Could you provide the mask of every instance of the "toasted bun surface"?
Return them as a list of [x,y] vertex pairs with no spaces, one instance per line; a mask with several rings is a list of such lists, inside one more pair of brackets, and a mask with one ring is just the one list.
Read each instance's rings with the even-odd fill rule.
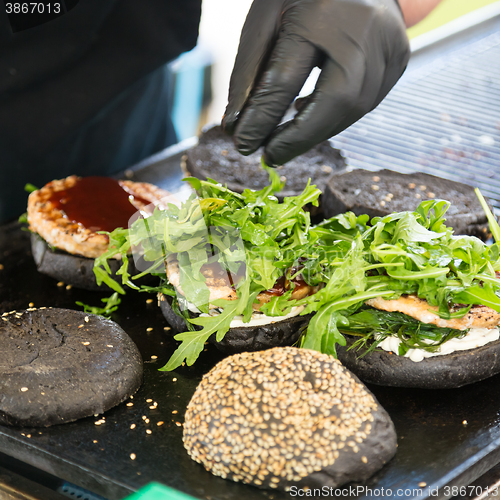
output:
[[184,444],[190,456],[214,474],[225,478],[252,484],[262,488],[276,488],[287,490],[294,485],[311,488],[325,486],[335,487],[350,481],[365,480],[386,463],[396,453],[396,433],[389,416],[368,390],[333,357],[313,351],[287,347],[235,355],[221,361],[205,376],[197,388],[187,408],[184,426]]
[[[203,179],[212,178],[228,186],[233,191],[241,192],[246,188],[258,190],[267,186],[269,182],[269,175],[261,168],[261,160],[262,152],[258,151],[248,156],[242,156],[234,146],[232,138],[223,132],[221,126],[215,126],[207,130],[200,136],[198,145],[187,151],[186,169],[188,174]],[[324,141],[307,152],[278,168],[277,172],[287,180],[283,192],[278,193],[279,198],[296,195],[303,191],[309,179],[322,191],[333,172],[345,169],[346,163],[339,150],[333,148],[328,141]]]
[[403,174],[386,169],[375,172],[361,169],[355,169],[351,171],[335,175],[329,180],[324,190],[322,204],[324,212],[326,218],[348,211],[353,211],[356,215],[367,214],[371,217],[384,216],[393,212],[412,211],[416,209],[420,202],[430,199],[442,199],[450,201],[451,205],[446,215],[446,224],[454,229],[455,234],[463,234],[474,235],[485,239],[488,232],[488,226],[485,214],[471,186],[435,176],[419,172],[408,174]]
[[5,313],[0,321],[0,424],[23,426],[47,426],[71,421],[103,412],[118,404],[137,391],[142,381],[143,368],[141,355],[133,341],[116,323],[98,316],[77,311],[47,308]]

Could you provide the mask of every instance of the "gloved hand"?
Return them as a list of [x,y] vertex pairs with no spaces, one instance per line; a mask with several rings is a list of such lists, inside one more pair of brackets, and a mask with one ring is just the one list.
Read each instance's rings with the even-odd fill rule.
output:
[[[223,126],[227,133],[234,135],[235,145],[242,154],[249,155],[265,144],[264,161],[269,165],[280,165],[345,129],[379,104],[403,73],[409,59],[409,46],[402,14],[396,0],[254,0],[243,28],[238,52],[230,81],[229,101],[223,120]],[[299,92],[314,66],[319,66],[322,70],[314,91],[294,118],[278,127],[287,109]]]

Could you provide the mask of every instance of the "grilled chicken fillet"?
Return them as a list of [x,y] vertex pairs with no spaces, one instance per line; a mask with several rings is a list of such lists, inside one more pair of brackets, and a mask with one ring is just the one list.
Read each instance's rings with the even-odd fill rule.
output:
[[[228,273],[218,265],[211,264],[202,266],[201,271],[206,280],[205,282],[210,292],[209,301],[211,305],[217,299],[233,300],[237,300],[237,294],[231,283]],[[175,287],[178,292],[184,295],[180,282],[179,262],[171,255],[167,260],[166,265],[166,271],[169,282]],[[296,283],[291,295],[292,299],[300,299],[306,296],[311,295],[317,291],[319,288],[308,285],[303,281]],[[274,296],[282,294],[272,290],[267,290],[258,294],[257,299],[259,303],[253,305],[254,310],[258,310],[263,304],[269,302]],[[239,278],[235,275],[234,282]]]
[[437,312],[439,308],[435,306],[431,306],[424,300],[412,295],[404,295],[397,299],[389,300],[379,297],[366,301],[366,304],[377,309],[392,312],[401,312],[418,320],[423,323],[433,324],[439,327],[461,330],[472,328],[494,328],[500,324],[500,313],[486,306],[478,305],[473,305],[467,314],[461,318],[456,318],[447,320],[439,317],[433,311]]
[[[64,179],[52,181],[40,189],[30,194],[28,201],[28,220],[30,230],[39,234],[49,245],[73,254],[91,258],[95,258],[103,254],[108,248],[108,236],[98,233],[67,217],[64,211],[58,208],[51,200],[54,193],[74,187],[81,178],[73,175]],[[149,183],[136,182],[125,180],[118,183],[131,196],[130,200],[137,210],[144,210],[147,205],[140,200],[148,201],[156,205],[160,205],[162,201],[170,202],[172,198],[171,194]]]

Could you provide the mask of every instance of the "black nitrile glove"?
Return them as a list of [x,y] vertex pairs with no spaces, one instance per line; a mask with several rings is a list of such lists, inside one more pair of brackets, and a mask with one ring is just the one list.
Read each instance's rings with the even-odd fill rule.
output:
[[[379,104],[403,73],[409,59],[409,46],[402,14],[396,0],[254,0],[243,28],[238,52],[230,83],[229,101],[223,120],[225,132],[233,134],[236,146],[242,154],[249,155],[265,144],[264,161],[269,165],[280,165],[345,129]],[[320,66],[322,70],[314,91],[294,119],[278,127],[286,111],[301,89],[314,66]]]

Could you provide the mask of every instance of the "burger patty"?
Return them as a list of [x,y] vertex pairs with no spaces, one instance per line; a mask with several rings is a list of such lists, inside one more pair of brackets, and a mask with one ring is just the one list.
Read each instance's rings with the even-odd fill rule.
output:
[[436,306],[430,306],[426,300],[417,297],[413,295],[403,295],[397,299],[387,300],[382,297],[367,300],[366,304],[377,309],[392,312],[400,312],[412,317],[424,323],[433,324],[439,327],[461,330],[472,328],[494,328],[500,324],[500,313],[486,306],[480,305],[473,305],[467,314],[460,318],[445,320],[434,314],[440,309]]
[[[222,269],[220,265],[211,264],[202,266],[201,273],[205,278],[205,282],[210,292],[209,301],[211,305],[217,299],[232,300],[237,300],[237,294],[232,282],[237,282],[238,276],[230,277],[227,271]],[[166,271],[169,282],[175,287],[178,292],[184,295],[180,282],[179,262],[172,256],[167,258],[166,267]],[[294,288],[291,295],[292,299],[300,299],[316,292],[319,288],[304,284],[299,285]],[[258,304],[253,305],[254,310],[259,310],[262,305],[268,302],[275,296],[281,294],[270,290],[266,290],[257,295]]]
[[[38,233],[49,245],[69,253],[89,258],[97,258],[108,250],[108,237],[85,227],[80,223],[70,220],[63,211],[54,205],[50,200],[54,193],[71,188],[81,179],[77,176],[71,176],[64,179],[51,181],[42,188],[31,193],[28,199],[28,219],[30,231]],[[149,183],[126,181],[118,181],[121,187],[128,193],[134,197],[149,201],[156,205],[161,205],[161,200],[172,203],[172,194]],[[145,209],[147,205],[134,198],[130,198],[132,204],[139,210]]]

